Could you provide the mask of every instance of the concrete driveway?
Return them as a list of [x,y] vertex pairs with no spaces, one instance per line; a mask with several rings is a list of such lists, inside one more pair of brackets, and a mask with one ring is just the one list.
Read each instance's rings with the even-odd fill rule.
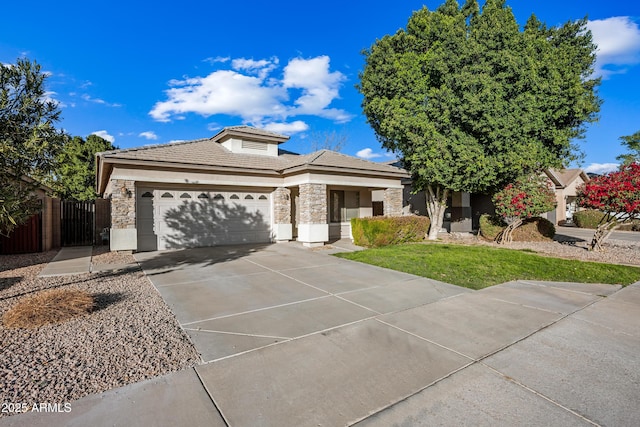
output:
[[622,289],[610,285],[517,281],[475,292],[443,283],[328,256],[329,250],[309,250],[295,244],[214,248],[139,254],[135,255],[201,353],[203,365],[75,401],[69,414],[30,413],[1,420],[0,425],[255,426],[336,426],[356,424],[366,426],[500,426],[504,425],[613,426],[640,425],[640,282]]
[[640,409],[636,406],[640,382],[640,283],[621,291],[618,286],[559,283],[513,282],[476,292],[424,278],[327,256],[327,250],[309,250],[292,243],[257,247],[207,248],[185,251],[138,254],[141,265],[175,313],[206,362],[195,370],[221,416],[221,425],[244,426],[346,425],[360,422],[364,425],[639,425]]

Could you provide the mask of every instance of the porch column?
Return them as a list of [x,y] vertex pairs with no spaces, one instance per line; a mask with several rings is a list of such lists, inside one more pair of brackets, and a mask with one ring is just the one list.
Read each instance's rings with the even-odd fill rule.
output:
[[112,195],[111,193],[111,218],[110,241],[110,251],[131,250],[137,250],[136,209],[136,192],[134,180],[114,179],[111,182]]
[[299,206],[298,206],[300,222],[298,225],[298,240],[302,242],[304,246],[310,247],[315,246],[322,246],[325,242],[329,240],[329,227],[327,221],[328,210],[327,209],[327,188],[326,184],[301,184],[299,187]]
[[452,194],[451,215],[451,232],[472,232],[472,214],[470,193],[464,192],[455,192]]
[[388,216],[393,217],[402,215],[403,199],[403,192],[402,188],[388,188],[384,190],[383,201],[384,216]]
[[273,192],[274,216],[274,227],[275,241],[280,242],[287,241],[292,239],[291,199],[291,192],[289,188],[279,187]]

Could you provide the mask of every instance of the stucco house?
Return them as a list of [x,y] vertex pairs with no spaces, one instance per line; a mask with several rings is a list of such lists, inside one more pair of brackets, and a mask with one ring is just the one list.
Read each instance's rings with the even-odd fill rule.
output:
[[[479,217],[484,214],[494,214],[494,206],[489,195],[460,192],[452,192],[448,198],[443,227],[447,232],[470,232],[479,228]],[[541,215],[554,224],[558,224],[571,219],[574,212],[580,209],[577,204],[577,189],[580,185],[589,181],[588,175],[581,169],[548,169],[543,173],[549,178],[553,184],[557,202],[556,209]],[[404,188],[403,193],[403,206],[406,211],[420,215],[427,215],[426,208],[426,200],[424,192],[413,193],[411,179],[406,177],[403,181]],[[395,161],[388,164],[400,166],[400,162]]]
[[97,192],[111,201],[110,250],[144,251],[229,244],[297,240],[308,246],[322,245],[331,239],[350,236],[350,218],[372,216],[375,204],[377,212],[390,216],[402,215],[403,180],[409,176],[405,170],[389,165],[371,162],[327,150],[299,156],[278,148],[290,137],[248,126],[226,127],[212,138],[96,153]]
[[555,187],[557,206],[555,210],[546,214],[547,219],[556,224],[564,221],[568,221],[572,220],[573,213],[579,210],[577,202],[577,188],[581,185],[589,181],[588,175],[581,169],[564,169],[560,170],[550,169],[544,172],[553,183]]

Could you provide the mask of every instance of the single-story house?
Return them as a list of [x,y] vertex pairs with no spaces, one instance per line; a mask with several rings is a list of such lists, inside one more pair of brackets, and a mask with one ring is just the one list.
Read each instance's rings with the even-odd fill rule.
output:
[[110,238],[111,250],[145,251],[229,244],[297,240],[308,246],[322,245],[332,239],[350,236],[350,218],[372,216],[375,212],[390,216],[402,215],[402,180],[409,177],[405,170],[389,165],[372,162],[327,150],[300,155],[285,151],[278,147],[290,137],[249,126],[225,127],[212,138],[96,153],[97,193],[111,200],[111,221]]

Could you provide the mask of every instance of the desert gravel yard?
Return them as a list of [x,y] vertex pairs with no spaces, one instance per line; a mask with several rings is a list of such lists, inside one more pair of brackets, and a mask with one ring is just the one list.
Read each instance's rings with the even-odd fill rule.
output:
[[[0,402],[26,403],[30,407],[35,403],[62,403],[195,365],[200,362],[200,357],[170,310],[141,270],[108,272],[56,277],[38,277],[39,273],[57,253],[53,251],[39,254],[0,256],[0,317],[21,298],[41,290],[53,288],[75,288],[87,291],[94,296],[97,306],[91,314],[58,325],[49,325],[36,329],[9,329],[0,324],[0,340],[2,348],[0,359]],[[136,262],[132,256],[108,252],[97,247],[91,260],[95,266]],[[12,415],[4,412],[0,416]]]

